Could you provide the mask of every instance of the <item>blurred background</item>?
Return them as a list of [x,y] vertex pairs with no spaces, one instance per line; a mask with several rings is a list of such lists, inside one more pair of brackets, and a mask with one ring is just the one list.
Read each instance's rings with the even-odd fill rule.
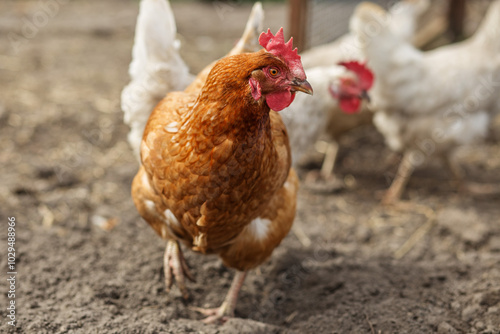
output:
[[[500,333],[500,199],[498,195],[473,197],[459,193],[442,167],[434,162],[416,172],[404,197],[417,205],[409,209],[392,209],[379,206],[380,193],[388,187],[397,168],[381,135],[371,126],[350,133],[340,153],[336,172],[348,186],[339,193],[321,194],[301,189],[295,228],[262,269],[249,275],[236,311],[238,319],[221,327],[201,325],[188,305],[216,305],[221,301],[233,275],[217,258],[186,255],[199,280],[191,285],[196,300],[184,305],[179,294],[165,295],[161,262],[164,244],[137,214],[130,197],[130,185],[138,166],[127,141],[128,126],[124,125],[119,93],[129,81],[128,73],[139,2],[124,0],[1,0],[0,9],[0,225],[3,244],[7,217],[15,216],[18,223],[16,254],[18,266],[18,324],[13,328],[6,324],[6,270],[0,271],[0,331],[11,333],[244,333]],[[171,1],[177,25],[181,54],[193,74],[223,55],[237,42],[251,9],[252,1],[192,1]],[[348,31],[348,20],[359,1],[335,0],[283,1],[264,1],[265,26],[276,32],[282,25],[302,51],[334,40]],[[476,30],[491,0],[461,1],[436,0],[419,22],[419,29],[426,50],[466,38]],[[465,150],[462,161],[472,180],[500,183],[500,157],[498,144],[490,142]],[[387,9],[398,1],[377,1]],[[6,258],[1,251],[0,268],[6,268]]]

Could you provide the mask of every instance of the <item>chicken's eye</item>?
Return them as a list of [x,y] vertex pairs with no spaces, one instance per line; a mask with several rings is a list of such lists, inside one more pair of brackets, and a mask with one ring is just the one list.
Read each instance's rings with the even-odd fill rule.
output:
[[270,68],[269,70],[269,74],[274,77],[275,76],[277,76],[279,72],[276,68]]

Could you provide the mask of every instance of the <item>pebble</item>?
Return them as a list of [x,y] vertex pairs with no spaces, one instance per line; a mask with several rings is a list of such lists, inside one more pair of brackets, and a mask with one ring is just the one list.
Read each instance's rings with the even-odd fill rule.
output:
[[484,323],[485,322],[479,321],[475,323],[475,328],[479,330],[481,330],[485,328],[486,327]]
[[457,208],[446,208],[439,214],[438,219],[439,225],[447,229],[455,235],[459,237],[466,242],[475,245],[480,244],[486,237],[489,230],[487,225],[481,222],[478,215],[475,210],[460,210]]
[[477,315],[480,310],[480,309],[479,305],[472,305],[463,309],[462,314],[462,319],[465,321],[469,321],[474,320],[477,316]]
[[489,247],[491,251],[496,252],[500,252],[500,236],[495,236],[497,237],[492,237],[489,242]]
[[437,332],[439,334],[458,334],[458,331],[448,323],[446,322],[442,322],[438,325]]

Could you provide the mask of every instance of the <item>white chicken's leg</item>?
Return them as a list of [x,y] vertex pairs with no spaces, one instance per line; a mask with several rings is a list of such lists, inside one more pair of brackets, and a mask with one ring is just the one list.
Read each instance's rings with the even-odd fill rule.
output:
[[202,322],[209,324],[220,320],[224,322],[229,318],[234,317],[234,312],[239,292],[244,281],[246,277],[247,271],[237,271],[230,288],[221,306],[217,308],[211,309],[206,309],[202,308],[194,307],[192,309],[203,314],[207,316]]
[[333,172],[339,148],[339,144],[336,142],[331,142],[317,141],[316,146],[317,150],[325,155],[321,169],[319,172],[315,170],[309,172],[305,179],[305,187],[310,190],[316,192],[333,192],[342,189],[344,186],[343,182],[336,177]]
[[460,188],[462,185],[465,175],[465,173],[456,160],[452,156],[448,154],[448,155],[441,156],[444,163],[453,176],[454,180]]
[[393,204],[399,200],[414,169],[413,164],[411,160],[411,151],[407,151],[403,156],[402,160],[398,168],[398,170],[394,180],[389,188],[386,192],[382,200],[382,205],[388,205]]
[[330,179],[333,174],[333,171],[335,164],[339,148],[339,146],[337,142],[331,142],[333,143],[328,143],[325,154],[325,157],[322,166],[321,170],[321,174],[322,178],[326,180]]
[[173,279],[175,276],[175,279],[184,299],[189,299],[189,294],[185,285],[185,277],[194,282],[194,279],[190,272],[186,262],[179,244],[177,240],[169,240],[167,244],[165,253],[164,258],[164,269],[166,288],[167,292],[169,292],[173,284]]

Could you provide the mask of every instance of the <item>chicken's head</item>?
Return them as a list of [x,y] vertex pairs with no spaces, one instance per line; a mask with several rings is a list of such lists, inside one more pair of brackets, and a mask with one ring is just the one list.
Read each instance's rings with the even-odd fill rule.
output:
[[330,94],[335,98],[339,100],[339,105],[341,110],[347,113],[354,113],[359,111],[362,99],[366,99],[369,100],[368,90],[372,87],[374,79],[374,74],[365,64],[355,61],[349,62],[342,62],[338,65],[344,66],[348,71],[345,76],[340,77],[336,82],[332,83],[329,87]]
[[262,33],[259,38],[260,45],[264,47],[267,52],[265,54],[268,59],[264,66],[257,69],[252,72],[249,80],[252,96],[256,101],[264,97],[267,104],[273,111],[279,111],[287,107],[293,102],[296,91],[301,91],[311,95],[313,92],[311,85],[307,82],[305,72],[302,66],[301,59],[297,52],[297,48],[293,49],[293,41],[292,37],[287,43],[284,42],[283,31],[282,27],[274,36],[268,28],[268,33]]

